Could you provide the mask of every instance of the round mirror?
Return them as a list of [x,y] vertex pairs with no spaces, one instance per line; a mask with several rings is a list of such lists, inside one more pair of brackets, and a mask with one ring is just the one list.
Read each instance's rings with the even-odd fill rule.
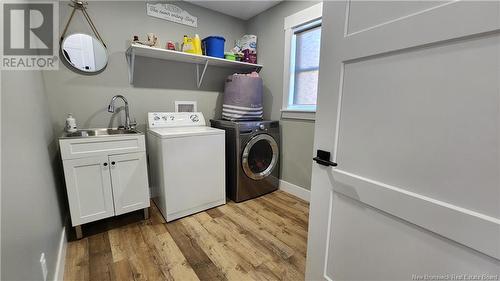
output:
[[62,42],[60,50],[68,67],[79,72],[83,72],[86,74],[95,74],[101,72],[107,66],[108,56],[106,48],[101,41],[89,35],[78,33],[76,34],[72,34],[66,37]]

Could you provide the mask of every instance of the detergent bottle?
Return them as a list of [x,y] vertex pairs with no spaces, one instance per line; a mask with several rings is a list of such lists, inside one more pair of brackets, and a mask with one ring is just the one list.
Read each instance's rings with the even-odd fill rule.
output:
[[188,53],[196,53],[194,41],[192,37],[188,37],[187,35],[184,35],[182,47],[182,51]]
[[195,54],[202,55],[201,39],[200,38],[198,34],[195,34],[195,36],[193,40],[194,44]]

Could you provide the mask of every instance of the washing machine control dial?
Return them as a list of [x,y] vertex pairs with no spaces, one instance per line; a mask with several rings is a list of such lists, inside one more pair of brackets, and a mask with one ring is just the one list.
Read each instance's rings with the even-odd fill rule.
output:
[[191,118],[192,122],[199,122],[199,117],[197,115],[193,114],[194,115],[190,115],[190,120]]
[[157,121],[161,118],[158,116],[154,116],[154,120]]

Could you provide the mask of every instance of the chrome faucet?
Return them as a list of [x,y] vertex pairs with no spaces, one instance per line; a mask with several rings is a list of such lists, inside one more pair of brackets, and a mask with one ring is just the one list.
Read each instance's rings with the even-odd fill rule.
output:
[[117,95],[113,96],[108,107],[108,112],[113,113],[115,112],[115,105],[114,105],[117,98],[118,98],[122,99],[125,105],[125,125],[123,126],[119,126],[119,128],[122,127],[127,130],[133,129],[135,127],[136,123],[137,122],[131,122],[130,119],[128,102],[126,98],[124,96],[120,95]]

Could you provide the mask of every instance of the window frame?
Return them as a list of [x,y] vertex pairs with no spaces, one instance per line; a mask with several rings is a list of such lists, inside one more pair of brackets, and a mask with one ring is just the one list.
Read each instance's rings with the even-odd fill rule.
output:
[[294,93],[291,90],[294,86],[295,71],[293,71],[294,67],[294,59],[290,56],[295,55],[295,50],[296,44],[294,35],[298,28],[309,29],[308,24],[313,24],[322,19],[322,3],[319,3],[289,16],[285,17],[284,22],[284,30],[285,34],[284,47],[284,62],[283,85],[283,100],[281,112],[282,118],[300,119],[311,120],[315,120],[316,106],[294,106],[289,103],[293,100]]

